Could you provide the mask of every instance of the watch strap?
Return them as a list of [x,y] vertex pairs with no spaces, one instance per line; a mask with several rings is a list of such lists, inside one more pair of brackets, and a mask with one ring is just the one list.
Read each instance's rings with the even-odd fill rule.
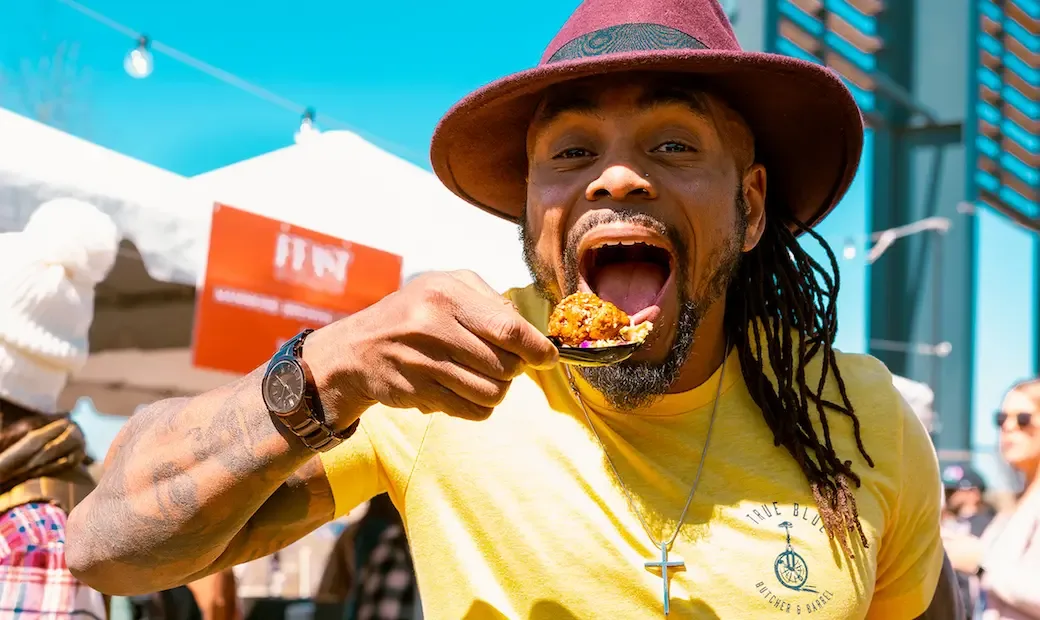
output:
[[300,406],[292,412],[285,414],[274,413],[280,421],[309,448],[315,451],[322,452],[330,450],[352,436],[357,430],[360,420],[356,420],[344,430],[338,432],[327,424],[324,411],[312,373],[302,357],[302,350],[306,337],[314,330],[306,329],[285,343],[272,360],[271,367],[284,358],[292,359],[301,366],[305,380],[304,395]]

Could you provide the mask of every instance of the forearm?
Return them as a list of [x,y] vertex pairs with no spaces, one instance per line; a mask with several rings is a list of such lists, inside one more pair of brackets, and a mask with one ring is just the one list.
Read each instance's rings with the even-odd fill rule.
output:
[[70,515],[68,527],[68,562],[74,574],[86,583],[109,594],[133,594],[165,589],[185,582],[214,563],[255,512],[312,454],[268,413],[261,399],[261,369],[231,384],[195,398],[161,401],[134,415],[113,443],[99,487]]

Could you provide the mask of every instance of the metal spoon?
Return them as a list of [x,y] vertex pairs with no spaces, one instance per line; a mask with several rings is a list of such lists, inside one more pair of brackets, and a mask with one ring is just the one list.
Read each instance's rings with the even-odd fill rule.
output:
[[597,367],[609,366],[625,360],[632,356],[642,345],[642,341],[625,344],[602,347],[593,347],[585,348],[566,346],[558,339],[554,337],[549,337],[550,341],[558,348],[560,362],[574,366]]

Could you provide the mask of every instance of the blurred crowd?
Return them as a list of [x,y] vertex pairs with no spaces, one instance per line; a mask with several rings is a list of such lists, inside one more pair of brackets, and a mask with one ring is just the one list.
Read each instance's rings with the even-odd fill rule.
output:
[[[92,489],[91,464],[82,432],[56,404],[68,377],[85,363],[89,350],[87,338],[92,315],[94,288],[114,263],[119,238],[112,220],[87,204],[57,199],[38,208],[24,231],[0,236],[0,410],[0,615],[35,610],[43,617],[144,618],[227,620],[270,618],[335,618],[339,620],[410,620],[423,617],[412,562],[401,518],[386,495],[378,496],[361,509],[330,525],[313,588],[306,583],[290,596],[277,596],[284,588],[285,551],[260,560],[262,576],[257,577],[250,566],[239,567],[189,585],[143,597],[113,600],[79,585],[64,566],[65,515]],[[1000,503],[991,500],[985,479],[967,463],[946,464],[942,471],[945,496],[942,529],[947,553],[958,574],[968,618],[1040,620],[1040,378],[1013,385],[995,416],[1003,461],[1018,474],[1020,490]],[[250,580],[263,580],[267,591],[257,596]]]

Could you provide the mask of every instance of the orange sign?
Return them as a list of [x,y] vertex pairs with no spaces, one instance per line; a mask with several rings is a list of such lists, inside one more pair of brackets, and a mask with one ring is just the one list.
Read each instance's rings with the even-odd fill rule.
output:
[[195,366],[244,374],[264,363],[287,340],[305,328],[317,328],[365,308],[398,289],[401,279],[402,257],[393,254],[329,236],[217,203],[214,208],[204,286],[197,296],[193,344],[193,362]]

